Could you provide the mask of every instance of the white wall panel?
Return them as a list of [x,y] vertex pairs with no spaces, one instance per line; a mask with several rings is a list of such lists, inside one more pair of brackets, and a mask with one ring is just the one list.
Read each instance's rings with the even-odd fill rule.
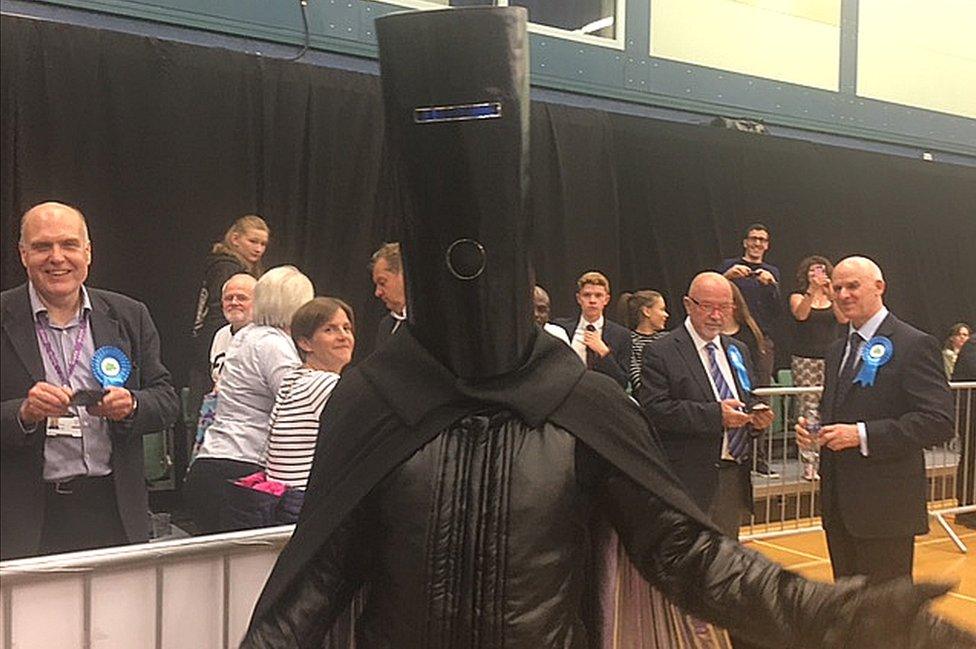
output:
[[36,583],[19,585],[11,592],[12,618],[12,647],[19,649],[82,649],[84,625],[83,614],[83,577],[74,575],[66,577],[59,576],[52,579],[41,579]]
[[242,638],[257,599],[272,568],[277,557],[277,550],[268,550],[264,552],[234,556],[230,558],[230,572],[229,591],[230,595],[229,630],[230,646],[235,648]]
[[190,648],[215,649],[222,646],[222,621],[223,593],[222,558],[216,557],[200,560],[188,560],[180,563],[164,564],[163,575],[163,589],[162,644],[163,649],[186,649]]
[[6,610],[5,606],[7,601],[7,589],[0,589],[0,642],[4,642],[6,637]]
[[91,581],[92,603],[92,614],[91,629],[92,649],[121,649],[150,648],[155,646],[156,591],[155,586],[155,567],[144,567],[93,576]]

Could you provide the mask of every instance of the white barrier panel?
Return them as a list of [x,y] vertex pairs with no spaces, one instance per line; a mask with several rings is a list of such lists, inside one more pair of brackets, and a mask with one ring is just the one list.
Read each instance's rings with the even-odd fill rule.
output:
[[236,647],[245,631],[253,606],[281,548],[291,535],[293,525],[202,537],[0,562],[0,634],[3,649],[216,649]]
[[[821,394],[822,387],[784,387],[780,388],[756,388],[755,395],[770,399],[776,416],[769,432],[755,441],[752,455],[754,463],[758,445],[762,442],[767,461],[775,475],[752,473],[754,508],[749,522],[740,535],[743,540],[763,538],[820,529],[819,508],[819,480],[807,480],[802,477],[802,466],[797,456],[793,426],[797,415],[796,401],[804,395]],[[961,551],[966,552],[966,546],[958,539],[944,519],[944,515],[976,511],[976,420],[976,381],[949,383],[954,399],[954,437],[949,442],[924,451],[928,489],[927,499],[929,512],[947,531]]]

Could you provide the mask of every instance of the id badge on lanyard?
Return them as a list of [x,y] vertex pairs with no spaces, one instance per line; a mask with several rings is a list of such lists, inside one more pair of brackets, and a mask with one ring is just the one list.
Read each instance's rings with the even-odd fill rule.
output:
[[59,417],[47,417],[46,435],[49,437],[63,437],[82,438],[81,419],[77,416],[63,416]]
[[[60,361],[54,350],[46,330],[39,320],[34,320],[38,337],[50,362],[58,376],[64,386],[70,386],[70,380],[79,361],[84,343],[88,325],[87,314],[82,317],[73,347],[71,360],[66,370],[62,367]],[[82,438],[81,420],[77,415],[71,414],[66,416],[47,417],[46,435],[50,437],[63,437]]]

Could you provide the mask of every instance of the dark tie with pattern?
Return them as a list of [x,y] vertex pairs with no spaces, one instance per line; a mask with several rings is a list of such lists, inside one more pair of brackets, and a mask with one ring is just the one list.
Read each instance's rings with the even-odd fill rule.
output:
[[843,390],[850,385],[854,380],[855,372],[858,362],[860,345],[864,340],[857,331],[853,331],[850,336],[849,343],[849,351],[843,367],[839,376],[839,384]]
[[[597,354],[591,349],[587,346],[585,351],[586,355],[586,364],[587,368],[591,369],[595,366],[597,358]],[[585,327],[586,331],[591,332],[596,332],[596,327],[592,324],[588,323]]]
[[[708,353],[710,374],[718,392],[720,400],[734,399],[735,395],[726,381],[717,362],[717,346],[710,341],[706,346]],[[740,462],[748,456],[750,436],[746,427],[728,430],[728,451],[736,461]]]

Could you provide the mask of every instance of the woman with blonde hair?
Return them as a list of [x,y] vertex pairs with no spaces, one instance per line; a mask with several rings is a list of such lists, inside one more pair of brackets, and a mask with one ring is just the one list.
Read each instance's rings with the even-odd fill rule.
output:
[[733,282],[731,285],[734,305],[731,317],[727,318],[722,333],[730,336],[745,344],[760,377],[768,377],[772,375],[773,360],[765,351],[765,335],[752,315],[748,305],[738,287]]
[[280,266],[267,271],[254,287],[253,321],[234,336],[227,351],[221,376],[214,421],[205,432],[203,441],[186,478],[185,493],[192,517],[201,533],[225,531],[224,521],[226,517],[223,483],[261,470],[265,466],[271,413],[276,396],[288,374],[303,364],[289,333],[292,317],[299,308],[315,296],[311,281],[294,266]]
[[248,274],[258,279],[262,272],[261,261],[266,250],[270,233],[267,223],[259,216],[251,214],[236,219],[226,232],[221,240],[213,244],[206,260],[203,279],[198,292],[192,329],[190,350],[188,411],[194,413],[199,412],[203,397],[213,386],[210,369],[210,349],[216,332],[228,324],[221,307],[222,287],[233,275]]
[[261,261],[267,248],[270,231],[265,221],[257,215],[246,215],[237,219],[226,231],[221,241],[214,243],[207,258],[203,281],[199,291],[192,333],[194,338],[200,340],[204,344],[209,345],[217,329],[227,324],[223,316],[220,303],[222,286],[232,275],[244,273],[260,278],[262,271]]

